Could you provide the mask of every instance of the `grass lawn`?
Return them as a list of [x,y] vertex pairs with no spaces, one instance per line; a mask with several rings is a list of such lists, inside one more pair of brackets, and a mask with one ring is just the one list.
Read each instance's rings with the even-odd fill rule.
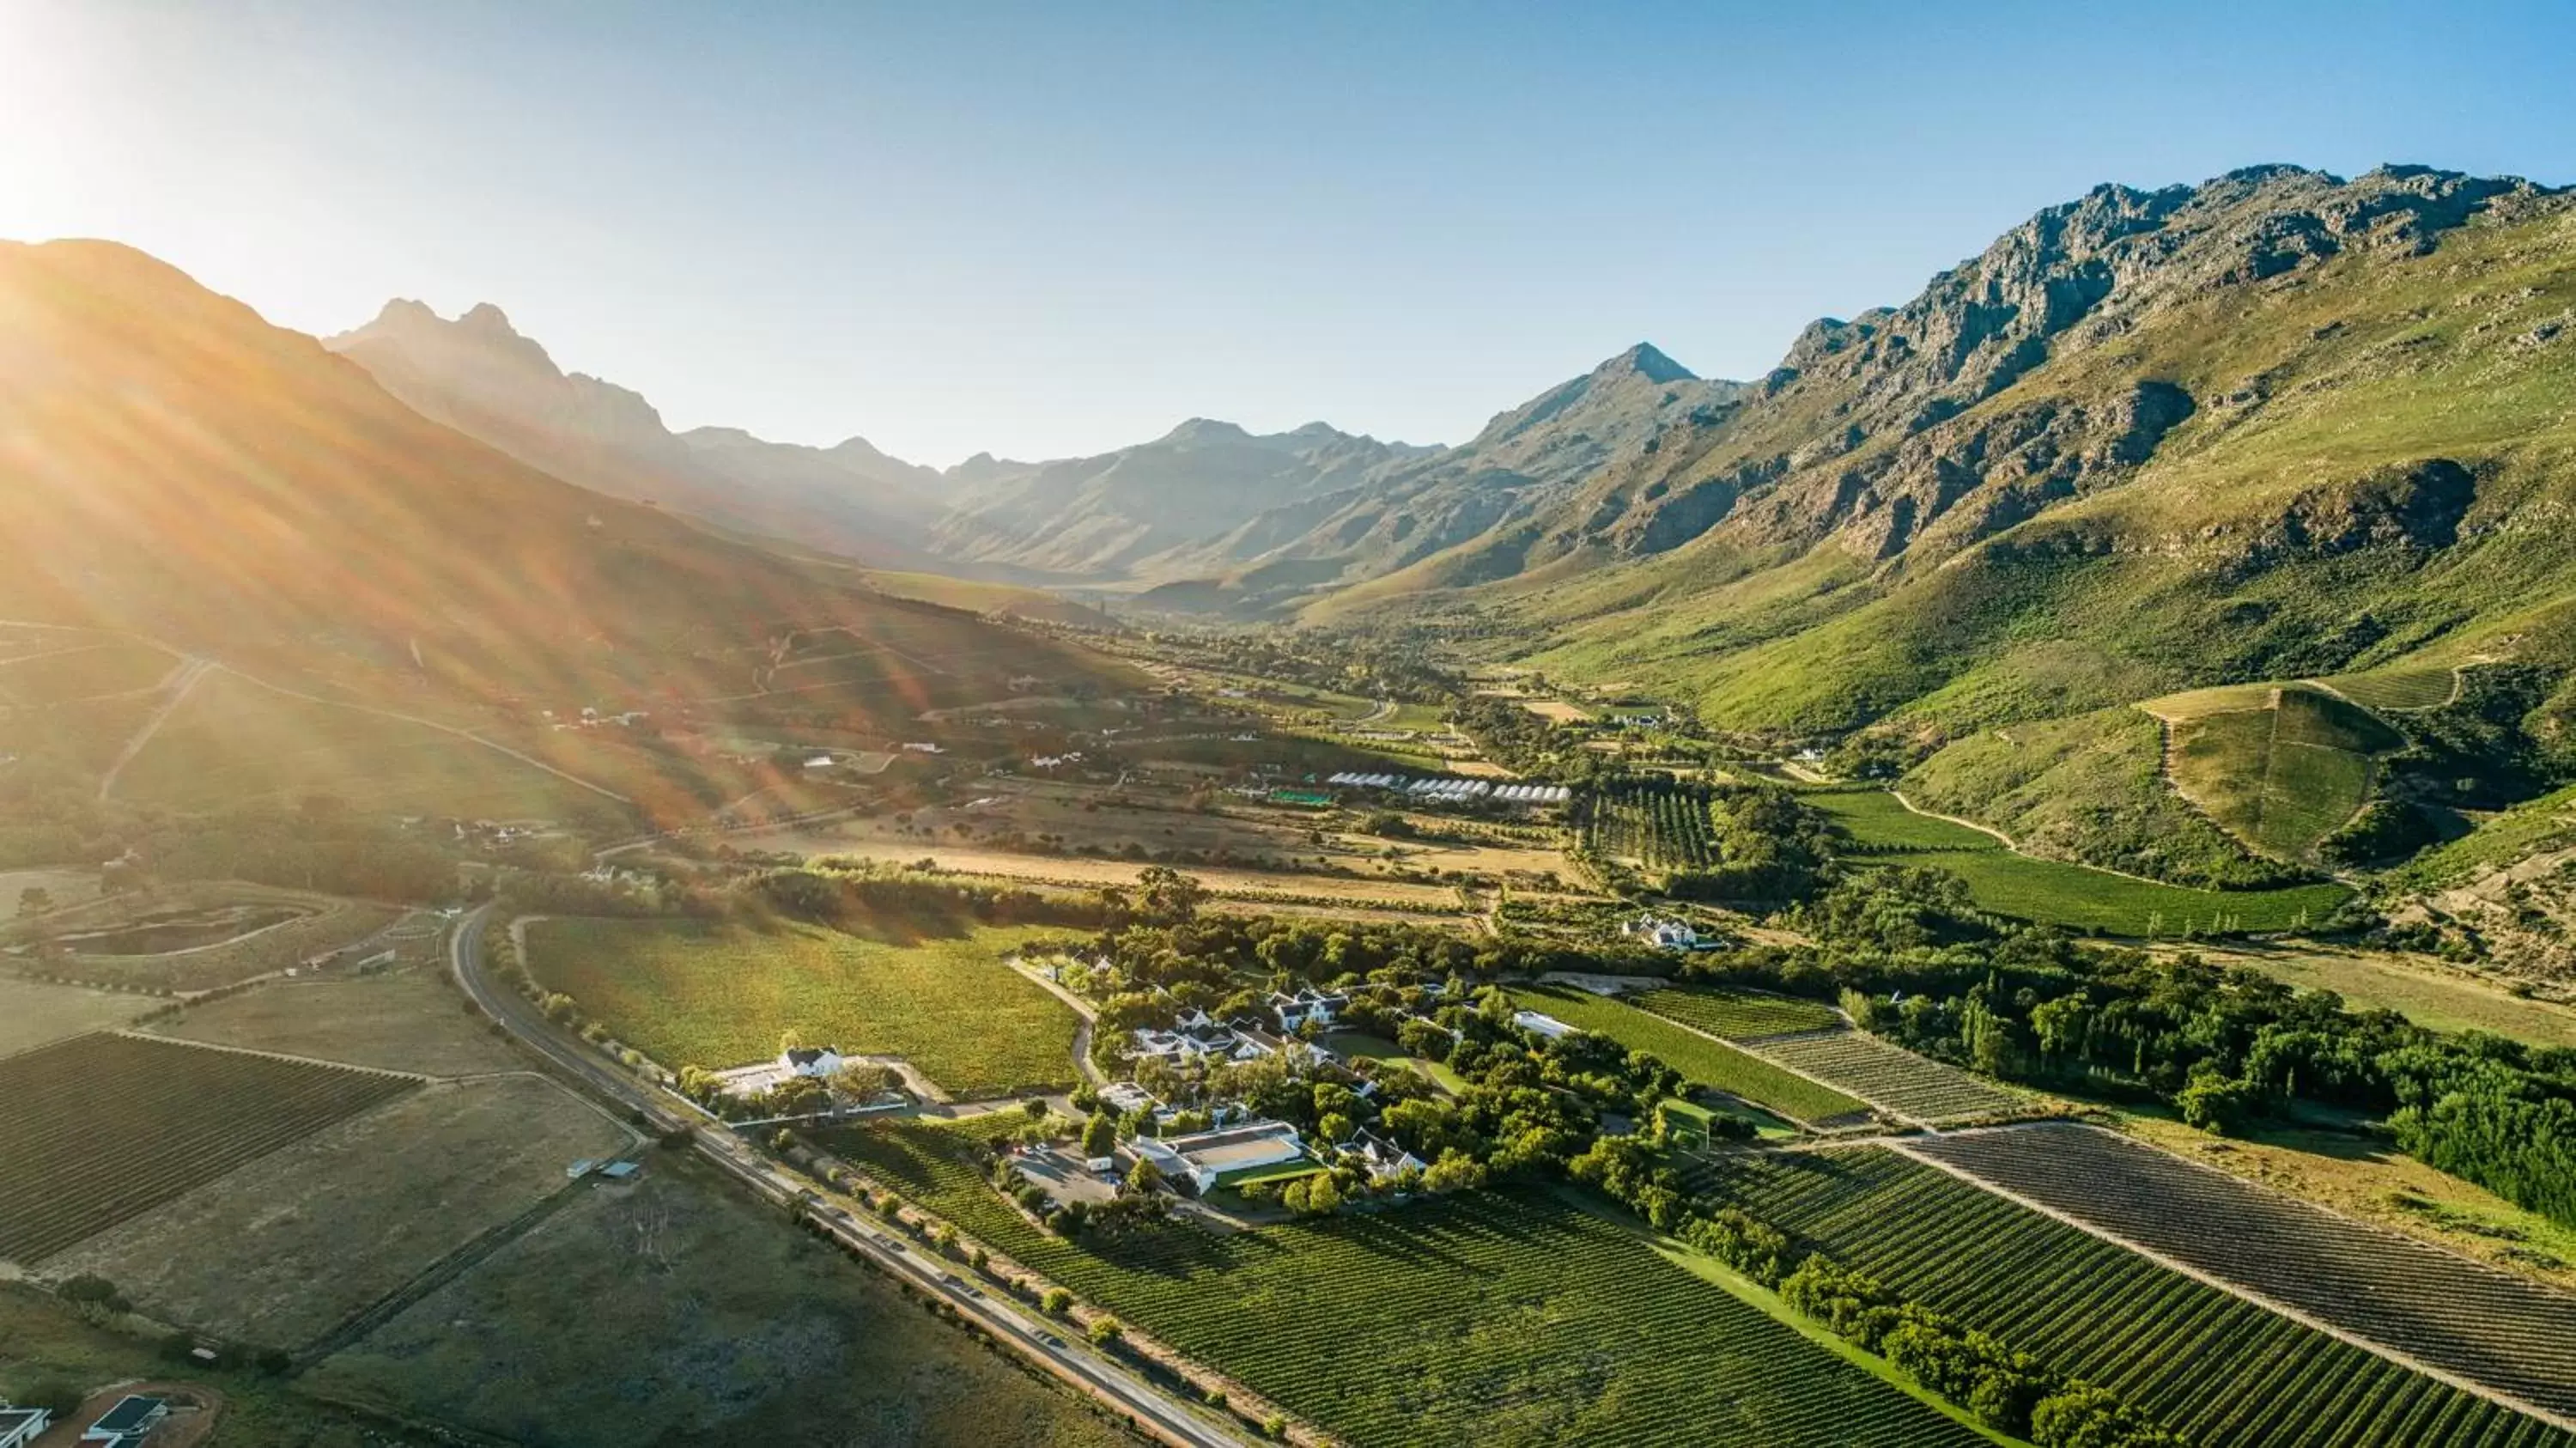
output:
[[833,1149],[968,1235],[1356,1445],[1547,1445],[1584,1443],[1942,1448],[1979,1440],[1914,1399],[1805,1340],[1758,1309],[1660,1258],[1645,1240],[1549,1192],[1477,1192],[1421,1200],[1402,1209],[1220,1235],[1186,1224],[1072,1244],[1034,1227],[987,1186],[970,1150],[979,1122],[889,1122],[832,1131]]
[[2248,966],[2303,989],[2333,989],[2354,1009],[2391,1009],[2420,1025],[2447,1032],[2481,1030],[2541,1047],[2576,1047],[2576,1008],[2511,995],[2502,985],[2467,971],[2419,958],[2322,945],[2235,949],[2203,947],[2203,954],[2216,964]]
[[772,1058],[785,1031],[850,1054],[898,1055],[961,1099],[1067,1085],[1076,1078],[1071,1049],[1079,1021],[1066,1004],[1006,966],[1007,950],[1050,931],[1037,927],[977,928],[966,934],[887,942],[801,922],[763,928],[702,922],[548,919],[527,927],[529,970],[548,989],[568,994],[611,1031],[674,1070],[687,1063],[717,1069]]
[[1380,1037],[1357,1032],[1339,1031],[1326,1034],[1321,1043],[1325,1048],[1345,1057],[1395,1063],[1429,1077],[1444,1090],[1454,1095],[1464,1091],[1466,1083],[1447,1064],[1406,1054],[1401,1047]]
[[64,1038],[125,1025],[136,1016],[161,1004],[149,997],[0,977],[0,1057]]
[[1682,1072],[1692,1083],[1724,1092],[1790,1118],[1811,1123],[1869,1112],[1866,1102],[1818,1084],[1722,1042],[1705,1037],[1631,1005],[1571,988],[1531,987],[1511,991],[1515,1004],[1544,1013],[1575,1027],[1609,1036],[1628,1048],[1648,1052]]

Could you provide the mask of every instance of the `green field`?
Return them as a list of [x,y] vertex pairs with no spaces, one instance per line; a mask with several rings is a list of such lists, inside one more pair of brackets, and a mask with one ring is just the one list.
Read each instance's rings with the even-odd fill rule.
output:
[[2266,852],[2285,858],[2300,858],[2352,817],[2369,798],[2376,770],[2375,755],[2401,746],[2404,741],[2362,709],[2313,689],[2286,687],[2275,692],[2270,707],[2211,714],[2174,723],[2170,765],[2176,788],[2213,820]]
[[545,919],[527,926],[530,971],[547,989],[571,995],[584,1013],[672,1070],[688,1064],[717,1069],[773,1058],[785,1031],[850,1054],[899,1055],[951,1094],[964,1098],[1070,1085],[1076,1077],[1071,1047],[1079,1022],[1069,1006],[1003,963],[1007,950],[1044,932],[1035,927],[980,928],[969,933],[889,942],[799,922],[765,928],[689,921]]
[[2424,852],[2400,871],[2401,878],[2422,885],[2441,885],[2475,877],[2488,868],[2509,866],[2536,852],[2564,849],[2576,844],[2576,785],[2515,806],[2478,824],[2470,833]]
[[1884,791],[1827,790],[1802,796],[1840,822],[1859,844],[1886,852],[1863,862],[1939,868],[1962,877],[1979,906],[1999,914],[2072,929],[2127,936],[2297,929],[2321,921],[2351,895],[2341,884],[2321,883],[2265,890],[2213,891],[2174,886],[2094,869],[2021,855],[1974,829],[1914,814]]
[[2326,678],[2315,681],[2357,704],[2378,712],[2404,712],[2438,708],[2451,698],[2458,684],[2455,670],[2442,668],[2388,670]]
[[1846,1030],[1767,1042],[1757,1049],[1767,1057],[1817,1079],[1831,1083],[1894,1114],[1933,1125],[1945,1125],[2016,1112],[2028,1105],[2027,1099],[1982,1081],[1955,1067],[1916,1054],[1858,1031]]
[[2037,1358],[2046,1367],[2109,1388],[2199,1448],[2411,1448],[2415,1445],[2476,1444],[2499,1448],[2566,1448],[2571,1435],[2404,1368],[1928,1166],[1881,1148],[1734,1154],[1693,1165],[1702,1187],[1920,1301]]
[[1573,988],[1527,987],[1510,992],[1517,1005],[1552,1016],[1576,1028],[1606,1035],[1630,1049],[1650,1053],[1676,1069],[1695,1084],[1727,1093],[1789,1118],[1813,1124],[1868,1114],[1866,1102],[1818,1084],[1742,1050],[1683,1028],[1659,1016],[1627,1004]]
[[1841,1023],[1836,1011],[1819,1003],[1787,997],[1721,987],[1695,986],[1651,990],[1631,998],[1636,1006],[1706,1033],[1737,1040],[1829,1028]]
[[1716,857],[1717,849],[1707,800],[1699,793],[1673,780],[1622,779],[1595,787],[1581,807],[1582,841],[1586,848],[1605,857],[1638,862],[1651,870],[1684,870],[1706,868]]
[[989,1188],[969,1151],[981,1124],[892,1122],[828,1132],[832,1148],[976,1239],[1350,1442],[1369,1445],[1742,1445],[1746,1448],[1944,1448],[1981,1441],[1912,1397],[1819,1348],[1753,1306],[1669,1263],[1628,1231],[1551,1194],[1482,1192],[1419,1201],[1401,1210],[1220,1235],[1186,1224],[1075,1245],[1037,1229]]

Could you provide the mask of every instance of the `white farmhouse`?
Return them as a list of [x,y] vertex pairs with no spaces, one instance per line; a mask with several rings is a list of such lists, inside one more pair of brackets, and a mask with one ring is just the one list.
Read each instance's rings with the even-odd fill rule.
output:
[[815,1048],[791,1048],[782,1051],[777,1064],[786,1075],[825,1078],[833,1076],[843,1068],[845,1060],[832,1046]]

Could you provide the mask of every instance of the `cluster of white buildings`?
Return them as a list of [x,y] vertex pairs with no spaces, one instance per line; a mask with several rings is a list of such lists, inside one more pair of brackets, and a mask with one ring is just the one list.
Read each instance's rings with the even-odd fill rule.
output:
[[1692,926],[1684,921],[1647,916],[1621,925],[1621,935],[1659,949],[1682,951],[1712,950],[1718,948],[1718,942],[1702,935]]

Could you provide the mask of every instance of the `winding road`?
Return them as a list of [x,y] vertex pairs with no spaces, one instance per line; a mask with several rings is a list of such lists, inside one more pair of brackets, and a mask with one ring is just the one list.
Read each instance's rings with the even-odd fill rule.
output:
[[[1138,1427],[1175,1448],[1249,1448],[1253,1440],[1177,1402],[1119,1364],[1057,1334],[1054,1326],[971,1284],[941,1260],[928,1260],[856,1219],[811,1212],[807,1216],[840,1243],[893,1276],[945,1305],[1045,1371],[1133,1419]],[[488,979],[483,939],[495,907],[487,904],[460,918],[450,942],[450,965],[458,984],[487,1015],[590,1092],[664,1130],[684,1123],[695,1127],[693,1148],[717,1169],[771,1202],[784,1205],[812,1195],[806,1182],[772,1165],[731,1131],[705,1123],[692,1107],[611,1067],[553,1029],[533,1003]]]

